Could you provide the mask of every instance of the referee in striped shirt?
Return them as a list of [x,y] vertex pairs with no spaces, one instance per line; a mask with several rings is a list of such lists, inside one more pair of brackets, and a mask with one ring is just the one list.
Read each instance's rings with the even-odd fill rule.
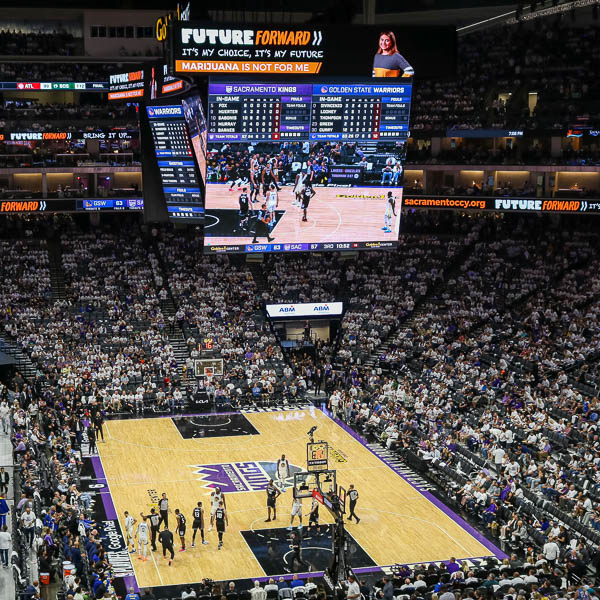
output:
[[350,509],[348,517],[348,521],[351,521],[353,516],[356,520],[357,525],[360,521],[360,519],[355,513],[355,508],[359,495],[357,490],[355,489],[353,484],[351,484],[348,489],[349,503],[349,507]]
[[162,497],[159,501],[158,505],[160,516],[159,523],[159,527],[164,522],[164,529],[168,529],[168,513],[170,512],[168,500],[166,496],[166,493],[162,493]]

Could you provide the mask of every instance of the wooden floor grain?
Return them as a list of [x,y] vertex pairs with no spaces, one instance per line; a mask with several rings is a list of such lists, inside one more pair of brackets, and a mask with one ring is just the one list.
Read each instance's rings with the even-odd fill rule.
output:
[[[315,439],[325,439],[343,462],[330,459],[330,468],[336,468],[338,483],[347,488],[353,482],[360,494],[356,512],[361,519],[360,524],[349,524],[348,529],[377,565],[445,560],[452,556],[464,558],[490,555],[490,551],[355,439],[319,410],[255,413],[245,415],[258,431],[260,435],[195,439],[184,439],[170,418],[112,421],[106,423],[106,442],[98,444],[101,460],[122,528],[125,509],[135,515],[149,511],[157,494],[166,492],[172,509],[179,508],[188,519],[187,552],[176,552],[175,563],[170,568],[159,551],[146,562],[132,558],[139,586],[156,586],[197,582],[206,577],[217,580],[261,576],[265,574],[239,531],[266,528],[265,492],[228,493],[227,498],[230,525],[225,535],[224,548],[218,552],[216,531],[206,533],[210,545],[191,548],[192,509],[199,500],[203,501],[208,515],[210,488],[195,471],[197,466],[248,461],[275,461],[284,452],[292,464],[306,469],[306,432],[315,424],[318,428]],[[289,490],[278,499],[278,524],[288,526],[293,491]],[[308,498],[305,502],[305,515],[310,507]],[[180,546],[176,536],[175,549]]]
[[[311,199],[307,213],[307,222],[302,221],[303,212],[300,208],[292,205],[295,196],[291,186],[286,186],[279,193],[279,205],[277,210],[287,211],[273,229],[272,235],[277,243],[308,243],[386,241],[397,240],[400,222],[402,188],[394,187],[359,187],[353,188],[335,187],[314,187],[316,195]],[[205,231],[212,235],[211,225],[214,221],[210,218],[210,209],[239,209],[238,197],[240,192],[229,190],[227,185],[207,184],[206,216]],[[392,217],[392,230],[389,234],[383,231],[388,190],[392,192],[396,198],[396,216]],[[205,243],[209,245],[238,244],[250,243],[252,237],[207,237]],[[260,207],[260,203],[252,204],[257,211]],[[259,238],[260,243],[267,241]]]

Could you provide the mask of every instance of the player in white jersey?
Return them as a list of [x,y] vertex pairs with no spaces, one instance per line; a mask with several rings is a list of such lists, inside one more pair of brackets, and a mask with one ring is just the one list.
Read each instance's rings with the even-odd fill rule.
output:
[[387,195],[387,203],[385,212],[384,217],[384,226],[382,229],[384,232],[389,233],[392,231],[391,227],[392,223],[392,215],[396,217],[395,208],[395,197],[394,199],[393,194],[390,190]]
[[285,493],[285,485],[286,481],[290,476],[290,471],[289,462],[286,458],[284,453],[281,457],[277,462],[277,484],[281,491]]
[[131,550],[128,551],[135,554],[136,550],[134,538],[134,526],[137,521],[133,516],[129,515],[128,511],[124,511],[125,519],[125,528],[127,544],[128,550],[131,544]]
[[295,185],[293,190],[294,198],[292,205],[300,207],[301,205],[301,196],[304,189],[305,182],[307,178],[307,174],[301,171],[296,174]]
[[299,521],[298,529],[302,529],[303,525],[302,524],[302,499],[298,497],[294,498],[291,511],[291,517],[289,529],[292,530],[293,526],[294,517],[297,516]]
[[220,487],[216,487],[214,491],[210,494],[211,508],[211,518],[210,525],[207,531],[212,531],[214,522],[214,516],[216,511],[219,506],[219,502],[223,500],[223,506],[225,506],[225,499]]
[[140,513],[142,520],[139,524],[136,531],[136,536],[138,540],[139,547],[138,549],[139,559],[143,561],[147,561],[147,557],[149,534],[149,526],[147,522],[147,517]]
[[273,226],[276,222],[276,218],[275,211],[277,207],[279,202],[277,189],[274,183],[271,183],[269,188],[267,200],[267,211],[271,219],[271,223]]

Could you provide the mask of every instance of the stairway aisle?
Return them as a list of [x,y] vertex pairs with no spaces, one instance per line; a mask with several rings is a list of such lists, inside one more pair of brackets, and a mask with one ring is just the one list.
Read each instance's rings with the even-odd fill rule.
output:
[[[7,500],[12,513],[14,505],[13,470],[12,464],[12,445],[8,434],[4,434],[0,426],[0,466],[4,466],[10,477],[9,488],[7,496]],[[0,567],[0,600],[14,600],[15,596],[15,588],[14,581],[11,570]]]

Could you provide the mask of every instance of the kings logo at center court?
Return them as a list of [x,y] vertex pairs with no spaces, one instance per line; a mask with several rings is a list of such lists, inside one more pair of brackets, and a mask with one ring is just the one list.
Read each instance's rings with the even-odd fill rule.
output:
[[[205,465],[191,465],[199,480],[203,482],[204,487],[211,488],[219,487],[223,493],[264,491],[271,479],[277,481],[277,463],[273,461],[249,461],[245,462],[226,463]],[[290,477],[286,478],[285,485],[293,486],[293,473],[303,471],[300,467],[290,464]]]

